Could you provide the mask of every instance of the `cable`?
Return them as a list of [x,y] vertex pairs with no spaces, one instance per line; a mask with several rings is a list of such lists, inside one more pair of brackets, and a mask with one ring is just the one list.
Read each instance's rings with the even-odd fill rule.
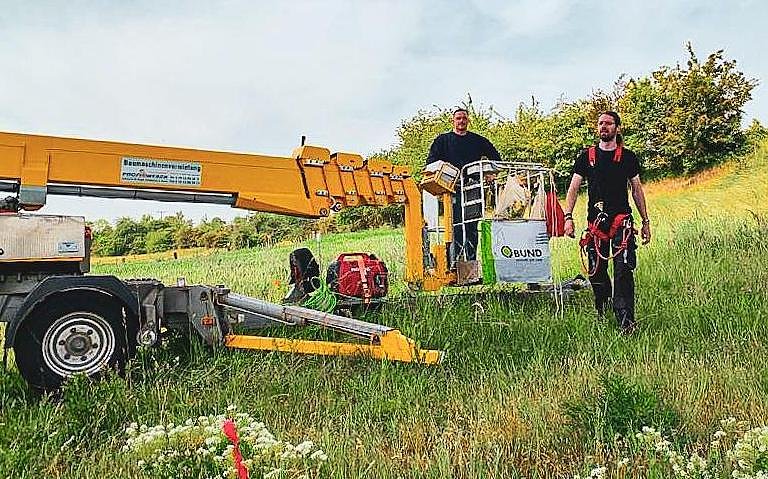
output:
[[[561,264],[559,260],[555,266],[554,261],[551,264],[551,268],[553,284],[553,293],[555,304],[555,317],[563,318],[564,314],[564,299],[563,286],[559,272]],[[551,196],[556,202],[556,189],[554,177],[552,170],[549,170],[549,185]],[[552,214],[552,225],[551,225],[553,236],[558,230],[559,226],[556,214]],[[543,171],[540,175],[540,181],[546,182]],[[554,260],[554,255],[550,254],[551,260]],[[548,204],[549,198],[546,199]]]

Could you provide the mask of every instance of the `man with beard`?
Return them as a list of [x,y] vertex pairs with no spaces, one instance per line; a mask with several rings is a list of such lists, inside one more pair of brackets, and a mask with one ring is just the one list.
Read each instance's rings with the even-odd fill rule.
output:
[[[642,243],[647,244],[651,238],[650,223],[647,212],[645,198],[640,178],[640,167],[636,154],[623,146],[619,131],[621,120],[617,112],[607,111],[598,116],[597,129],[600,139],[599,143],[581,152],[574,164],[572,177],[566,197],[565,220],[564,230],[566,235],[574,237],[573,210],[581,183],[586,178],[588,182],[588,204],[587,217],[588,227],[580,244],[588,259],[589,274],[598,316],[603,316],[611,298],[617,321],[623,333],[632,333],[636,327],[634,308],[634,284],[633,271],[636,266],[636,245],[634,237],[635,232],[628,198],[627,183],[631,190],[633,199],[642,221],[641,232]],[[614,279],[612,285],[608,273],[608,261],[612,257],[614,266]]]
[[[466,165],[479,160],[483,157],[489,160],[500,161],[500,156],[497,150],[488,139],[478,134],[468,131],[469,122],[468,111],[463,108],[457,108],[453,113],[452,118],[453,130],[439,135],[435,139],[430,148],[427,164],[437,161],[446,161],[460,170]],[[462,255],[468,260],[475,260],[478,240],[477,221],[465,223],[465,236],[460,225],[453,228],[453,239],[451,257],[452,262]],[[462,196],[459,184],[453,198],[453,224],[459,224],[462,220]]]

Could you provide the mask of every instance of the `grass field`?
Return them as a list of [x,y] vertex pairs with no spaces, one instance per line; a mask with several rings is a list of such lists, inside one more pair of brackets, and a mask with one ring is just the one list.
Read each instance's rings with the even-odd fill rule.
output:
[[[589,291],[574,294],[559,315],[550,298],[489,294],[470,296],[408,296],[402,283],[403,239],[398,230],[381,230],[326,237],[308,243],[325,264],[341,251],[366,250],[377,252],[393,270],[395,297],[380,315],[367,319],[396,327],[425,346],[448,352],[444,365],[429,367],[364,360],[207,349],[181,342],[163,350],[142,355],[123,378],[115,377],[98,384],[74,380],[59,400],[32,397],[13,368],[0,377],[0,477],[144,477],[135,456],[122,452],[125,427],[132,422],[154,425],[225,412],[229,404],[261,420],[279,438],[295,444],[309,438],[328,456],[321,466],[289,468],[273,477],[319,476],[324,477],[564,477],[670,477],[681,471],[688,477],[731,477],[732,472],[750,473],[725,453],[733,428],[768,425],[768,260],[768,144],[755,154],[686,182],[666,181],[648,186],[654,241],[640,250],[636,278],[639,331],[633,336],[621,336],[612,320],[596,321]],[[169,259],[100,263],[94,272],[125,277],[155,277],[171,284],[183,276],[190,283],[226,284],[236,291],[278,301],[286,289],[287,256],[293,245]],[[572,277],[580,271],[575,241],[560,238],[552,243],[558,277]],[[635,436],[642,426],[660,427],[671,444],[653,443],[653,432]],[[756,448],[751,460],[768,471],[768,455]],[[206,472],[178,472],[177,477],[208,477]],[[708,460],[705,475],[692,455]],[[726,434],[712,445],[714,431]],[[738,422],[719,422],[732,415]]]

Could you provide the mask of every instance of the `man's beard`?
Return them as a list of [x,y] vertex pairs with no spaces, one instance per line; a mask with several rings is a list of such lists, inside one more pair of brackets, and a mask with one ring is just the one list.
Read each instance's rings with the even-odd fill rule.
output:
[[610,134],[612,133],[600,133],[600,138],[602,141],[609,142],[615,139],[616,137],[616,133]]

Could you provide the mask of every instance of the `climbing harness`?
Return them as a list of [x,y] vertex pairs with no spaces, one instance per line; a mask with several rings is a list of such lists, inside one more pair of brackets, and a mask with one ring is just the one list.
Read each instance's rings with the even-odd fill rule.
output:
[[[628,251],[629,242],[637,233],[632,224],[631,216],[626,213],[621,213],[616,215],[610,225],[605,227],[609,216],[602,211],[596,219],[589,223],[582,236],[579,242],[582,267],[585,272],[591,277],[598,271],[601,260],[606,261],[614,258],[623,253],[626,255]],[[622,235],[620,243],[613,252],[604,257],[601,252],[602,247],[606,242],[610,243],[615,238],[620,231]],[[589,268],[588,259],[585,263],[585,258],[589,253],[588,249],[591,245],[594,249],[596,255],[593,268]]]
[[[597,150],[596,152],[597,147],[593,145],[593,146],[589,147],[587,151],[588,160],[590,167],[594,167],[596,162],[597,154]],[[618,145],[614,151],[613,162],[618,163],[622,160],[623,149],[622,145]]]

